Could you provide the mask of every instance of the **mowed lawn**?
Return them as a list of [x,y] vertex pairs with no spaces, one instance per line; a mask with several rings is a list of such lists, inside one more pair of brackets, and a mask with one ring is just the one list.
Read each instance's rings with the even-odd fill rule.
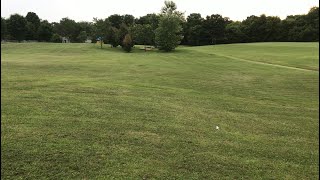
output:
[[100,50],[98,45],[92,44],[8,43],[1,46],[1,179],[246,179],[319,179],[319,43],[259,43],[222,45],[198,47],[180,47],[172,53],[165,53],[157,51],[143,52],[137,46],[132,53],[125,53],[119,48],[111,48],[107,44]]

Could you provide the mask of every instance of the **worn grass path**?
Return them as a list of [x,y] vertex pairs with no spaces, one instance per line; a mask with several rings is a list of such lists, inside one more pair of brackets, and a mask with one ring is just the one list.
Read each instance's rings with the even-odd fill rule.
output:
[[318,71],[316,70],[308,69],[293,67],[287,66],[276,64],[269,63],[256,61],[249,60],[247,59],[239,58],[231,56],[224,55],[215,53],[213,54],[216,55],[223,57],[227,57],[226,58],[238,60],[247,62],[252,63],[263,65],[265,65],[270,66],[283,68],[296,70],[307,71]]
[[132,53],[125,53],[119,48],[111,48],[105,45],[103,50],[92,44],[60,44],[40,43],[20,44],[1,44],[1,179],[8,179],[319,179],[319,43],[262,43],[240,44],[194,47],[180,47],[173,53],[164,53],[156,51],[145,52],[136,47]]

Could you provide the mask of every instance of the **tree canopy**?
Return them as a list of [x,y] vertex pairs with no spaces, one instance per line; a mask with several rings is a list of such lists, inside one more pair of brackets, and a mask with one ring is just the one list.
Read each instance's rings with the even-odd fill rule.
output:
[[261,42],[274,42],[278,41],[285,42],[295,41],[299,42],[314,41],[319,41],[319,7],[313,7],[306,14],[294,15],[289,15],[284,19],[274,16],[268,16],[263,14],[259,16],[252,15],[241,21],[233,21],[219,14],[214,14],[204,17],[197,13],[192,13],[185,18],[183,13],[177,10],[177,5],[171,1],[165,1],[164,6],[160,9],[160,13],[147,14],[137,18],[129,14],[120,15],[115,13],[104,19],[100,19],[94,18],[92,22],[77,22],[69,18],[63,18],[58,22],[54,22],[50,23],[45,20],[41,20],[39,16],[33,12],[28,12],[25,17],[15,13],[8,18],[1,18],[1,40],[28,40],[51,41],[57,42],[60,37],[67,37],[73,42],[83,42],[87,38],[91,38],[94,43],[100,36],[105,43],[111,44],[115,47],[122,44],[126,34],[129,34],[132,41],[137,44],[156,45],[161,49],[172,50],[180,43],[186,45],[190,45],[195,46],[228,43]]
[[20,41],[24,40],[26,35],[27,27],[27,23],[26,19],[22,16],[18,14],[14,14],[13,16],[12,14],[8,20],[8,29],[10,36],[12,39]]

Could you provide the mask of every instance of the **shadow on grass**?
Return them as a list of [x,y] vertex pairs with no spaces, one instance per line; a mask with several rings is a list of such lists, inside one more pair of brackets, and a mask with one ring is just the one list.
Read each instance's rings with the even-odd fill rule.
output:
[[94,44],[93,48],[98,50],[100,49],[104,51],[114,52],[125,53],[137,53],[146,54],[163,53],[185,53],[189,51],[187,49],[178,47],[172,51],[166,52],[167,51],[162,51],[156,48],[151,50],[145,51],[143,49],[139,49],[144,46],[140,45],[136,45],[133,47],[131,52],[127,52],[122,49],[121,46],[116,47],[112,47],[112,46],[108,44],[104,44],[101,49],[100,45]]

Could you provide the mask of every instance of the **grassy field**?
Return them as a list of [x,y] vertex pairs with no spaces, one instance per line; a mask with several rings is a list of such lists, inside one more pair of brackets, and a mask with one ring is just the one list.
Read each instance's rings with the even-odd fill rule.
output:
[[104,50],[93,44],[48,44],[44,43],[18,44],[1,44],[1,179],[175,179],[319,179],[319,43],[261,43],[222,45],[198,47],[179,47],[174,53],[164,53],[156,51],[146,52],[136,49],[131,53],[125,53],[119,48],[111,48],[105,45]]

